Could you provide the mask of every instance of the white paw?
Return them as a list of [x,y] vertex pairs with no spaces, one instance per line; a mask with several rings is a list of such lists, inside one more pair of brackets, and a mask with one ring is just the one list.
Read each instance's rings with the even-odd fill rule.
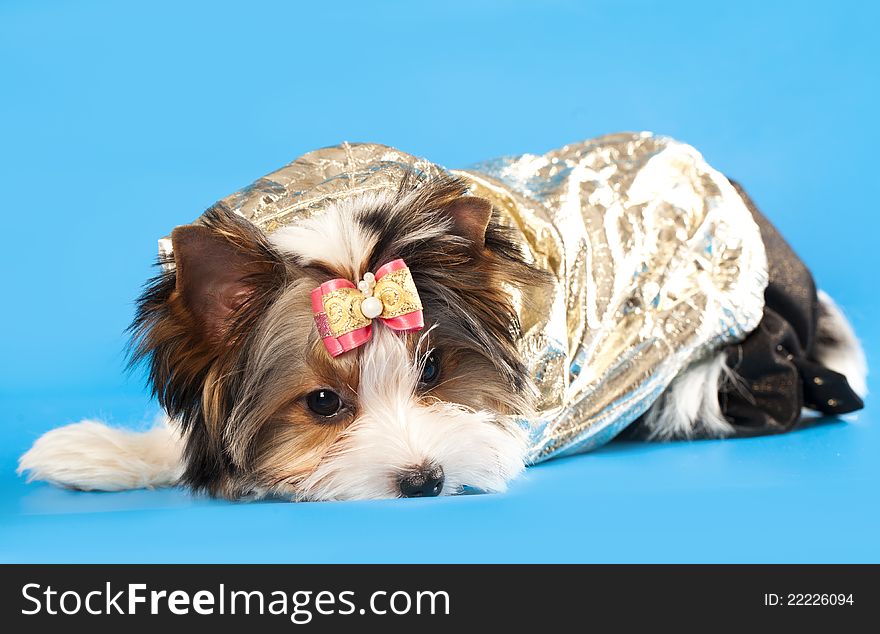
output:
[[111,427],[97,421],[85,420],[52,430],[41,436],[19,460],[18,474],[28,472],[27,481],[42,480],[77,489],[113,491],[128,489],[173,486],[181,477],[181,440],[176,430],[166,423],[143,433]]

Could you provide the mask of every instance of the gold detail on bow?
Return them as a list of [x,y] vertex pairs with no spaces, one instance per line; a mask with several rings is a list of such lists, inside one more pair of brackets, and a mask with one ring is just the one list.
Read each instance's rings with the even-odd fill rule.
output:
[[384,275],[381,279],[377,280],[373,292],[373,296],[378,298],[382,303],[384,309],[379,318],[390,319],[422,309],[422,305],[409,268],[402,268]]
[[[383,309],[379,319],[390,319],[423,309],[412,275],[407,267],[384,274],[381,279],[377,280],[371,294],[382,302]],[[361,309],[365,296],[363,292],[355,288],[339,288],[323,295],[322,302],[331,334],[336,337],[370,325],[371,320],[365,317]]]
[[336,337],[369,325],[372,321],[365,317],[360,309],[365,296],[358,290],[354,288],[341,288],[322,295],[322,302],[331,334]]

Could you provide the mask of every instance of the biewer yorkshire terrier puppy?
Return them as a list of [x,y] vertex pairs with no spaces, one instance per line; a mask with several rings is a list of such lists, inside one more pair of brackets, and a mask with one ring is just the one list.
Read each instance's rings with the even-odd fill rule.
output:
[[691,147],[644,133],[610,136],[539,156],[525,155],[467,170],[448,171],[384,146],[345,145],[312,153],[210,208],[195,223],[177,227],[163,243],[162,270],[140,296],[132,329],[133,362],[146,364],[152,389],[167,414],[167,423],[140,433],[86,421],[49,431],[21,458],[20,469],[34,478],[88,491],[180,485],[226,498],[279,497],[296,500],[414,497],[501,490],[530,463],[591,448],[619,434],[654,439],[738,436],[791,430],[805,408],[835,415],[859,409],[865,388],[865,360],[852,329],[829,297],[816,291],[808,271],[738,186],[717,175]]

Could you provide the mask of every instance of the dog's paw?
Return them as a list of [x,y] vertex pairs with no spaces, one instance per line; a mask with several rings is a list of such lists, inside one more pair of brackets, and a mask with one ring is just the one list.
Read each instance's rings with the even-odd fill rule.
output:
[[27,481],[40,480],[75,489],[113,491],[129,489],[171,486],[177,483],[182,473],[181,458],[181,440],[176,430],[168,424],[158,426],[145,432],[138,432],[110,427],[97,421],[86,420],[52,430],[41,436],[19,460],[18,474],[27,473]]

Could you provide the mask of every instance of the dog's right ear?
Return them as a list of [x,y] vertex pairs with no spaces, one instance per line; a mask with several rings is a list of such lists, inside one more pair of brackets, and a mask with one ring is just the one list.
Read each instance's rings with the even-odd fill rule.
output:
[[242,335],[253,331],[253,324],[284,288],[288,269],[285,261],[256,226],[219,204],[204,213],[198,224],[179,227],[172,234],[173,260],[164,259],[165,270],[148,283],[137,302],[136,316],[129,330],[132,336],[130,367],[146,359],[149,363],[150,382],[161,403],[172,417],[196,409],[193,404],[199,401],[205,376],[214,361],[232,351]]
[[191,314],[208,340],[215,341],[222,340],[233,312],[243,304],[256,289],[247,280],[252,273],[257,255],[230,241],[221,233],[199,225],[187,225],[175,229],[171,236],[176,277],[176,289]]
[[266,274],[270,274],[273,263],[266,253],[260,240],[221,230],[216,227],[197,225],[189,225],[176,228],[171,235],[176,275],[176,290],[203,335],[209,340],[215,343],[223,341],[228,332],[231,316],[246,302],[257,294]]

